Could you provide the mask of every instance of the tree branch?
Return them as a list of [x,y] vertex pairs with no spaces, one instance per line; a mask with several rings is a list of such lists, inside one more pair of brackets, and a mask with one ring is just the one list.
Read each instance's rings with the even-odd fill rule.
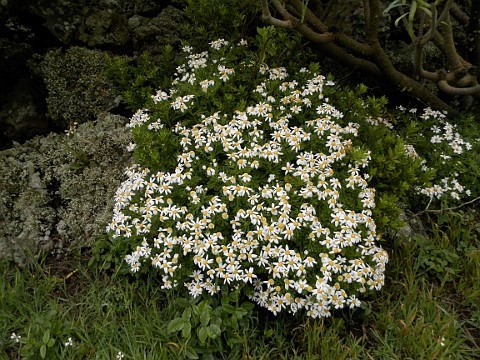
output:
[[458,53],[456,49],[453,35],[452,24],[451,19],[449,14],[447,14],[442,27],[443,30],[442,33],[444,40],[444,45],[443,49],[447,62],[451,69],[456,69],[463,66],[461,61],[460,61]]
[[438,81],[437,85],[438,85],[439,89],[446,93],[454,95],[463,95],[461,96],[469,95],[473,95],[480,94],[480,85],[478,85],[467,87],[455,87],[450,85],[446,80],[443,79]]
[[366,33],[367,41],[371,44],[378,43],[379,41],[378,37],[379,21],[379,4],[377,0],[364,0],[364,13],[366,25]]
[[424,30],[425,20],[426,14],[422,13],[420,18],[419,31],[417,35],[417,39],[414,52],[414,58],[413,62],[414,68],[415,73],[420,77],[432,81],[436,82],[440,79],[437,73],[424,70],[423,65],[423,49],[426,44],[433,39],[436,31],[432,26],[425,35],[423,34]]
[[470,19],[468,15],[460,9],[460,8],[457,4],[453,3],[450,9],[451,14],[463,25],[466,26],[470,23]]
[[[371,46],[357,41],[351,37],[347,35],[337,32],[333,33],[330,33],[334,36],[333,40],[338,44],[352,52],[360,56],[365,57],[369,56],[371,54],[372,50]],[[307,8],[305,12],[305,22],[309,24],[320,33],[325,33],[329,31],[328,26],[319,19],[311,10]],[[301,12],[303,4],[298,0],[292,0],[293,5],[295,9],[299,12]]]
[[301,22],[301,20],[295,17],[291,14],[288,11],[279,0],[272,0],[272,3],[277,11],[280,13],[285,20],[281,20],[273,17],[269,10],[268,4],[268,0],[263,0],[262,5],[262,19],[266,22],[272,25],[293,29],[299,32],[312,42],[319,43],[333,42],[335,36],[331,33],[327,32],[318,33],[309,28],[306,24]]
[[[378,39],[379,15],[379,0],[364,0],[366,5],[365,12],[366,21],[368,26],[367,43],[362,43],[345,34],[329,31],[328,26],[309,9],[304,7],[301,0],[270,0],[271,3],[284,20],[276,19],[271,16],[268,8],[269,0],[262,0],[263,19],[268,23],[272,24],[277,23],[281,26],[294,29],[319,46],[322,51],[333,59],[367,72],[371,75],[383,78],[403,91],[435,108],[445,110],[453,116],[458,113],[436,95],[419,83],[396,69],[382,47]],[[421,74],[436,82],[440,79],[455,80],[457,73],[447,74],[444,70],[443,74],[426,72]],[[427,35],[437,44],[443,45],[447,42],[438,31],[433,31]],[[291,14],[296,12],[298,14],[304,14],[303,21]],[[422,50],[420,46],[416,57],[421,60]],[[292,5],[292,9],[287,9],[285,5]],[[417,69],[421,69],[421,65]]]
[[295,27],[294,20],[293,18],[287,18],[287,20],[281,20],[276,18],[271,15],[269,8],[268,0],[262,0],[262,19],[263,21],[275,26],[288,28],[292,29]]
[[431,210],[427,209],[413,215],[412,214],[412,218],[417,217],[425,213],[440,213],[446,211],[456,210],[468,205],[472,204],[480,200],[480,197],[477,197],[477,198],[461,204],[457,206],[441,209],[435,210]]

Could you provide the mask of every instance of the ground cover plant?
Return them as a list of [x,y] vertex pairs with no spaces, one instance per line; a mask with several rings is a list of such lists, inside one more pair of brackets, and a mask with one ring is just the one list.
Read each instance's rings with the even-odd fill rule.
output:
[[[179,67],[173,85],[152,94],[145,109],[135,113],[129,125],[136,138],[130,146],[138,163],[126,170],[126,179],[117,192],[113,219],[107,229],[112,237],[102,237],[90,255],[80,252],[74,257],[20,269],[3,262],[0,290],[1,355],[10,358],[160,359],[183,358],[266,359],[410,358],[421,359],[449,358],[472,359],[479,355],[480,310],[476,301],[480,292],[477,279],[480,271],[478,214],[472,206],[478,201],[478,162],[470,154],[478,150],[479,130],[469,117],[453,121],[430,109],[415,114],[410,109],[388,110],[385,99],[368,98],[365,87],[340,88],[315,65],[294,69],[267,66],[275,35],[273,28],[261,29],[253,45],[222,40],[213,41],[207,54],[184,46],[185,65]],[[422,229],[405,233],[408,212],[411,219],[418,219]]]

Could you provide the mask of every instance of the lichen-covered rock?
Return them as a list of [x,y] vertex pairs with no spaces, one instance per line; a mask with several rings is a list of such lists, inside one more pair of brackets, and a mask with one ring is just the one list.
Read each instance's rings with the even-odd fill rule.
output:
[[128,20],[128,24],[132,46],[136,53],[142,53],[146,51],[152,54],[159,54],[164,46],[168,44],[172,45],[179,42],[184,35],[184,25],[186,17],[183,11],[179,10],[172,6],[167,6],[163,11],[153,18],[143,16],[136,14]]
[[20,5],[16,8],[27,12],[42,20],[43,26],[60,41],[65,44],[70,44],[80,41],[89,46],[115,48],[123,47],[128,42],[127,25],[127,19],[135,13],[144,14],[158,13],[165,4],[154,0],[134,0],[130,1],[112,0],[99,0],[95,1],[81,0],[32,0],[26,5]]
[[123,14],[118,12],[113,9],[98,9],[87,16],[79,27],[80,30],[77,36],[79,40],[91,47],[109,45],[122,46],[126,44],[128,40],[127,21],[127,17]]
[[105,224],[110,220],[113,203],[113,196],[131,155],[124,149],[131,140],[131,135],[124,126],[127,120],[122,117],[108,114],[100,116],[96,121],[82,124],[68,135],[60,134],[50,134],[44,137],[37,137],[21,145],[17,143],[13,148],[0,152],[0,257],[10,257],[19,263],[24,263],[28,258],[42,250],[47,251],[62,250],[67,252],[70,247],[91,245],[98,236],[104,232]]
[[46,53],[42,60],[36,64],[32,63],[31,67],[35,70],[44,81],[48,94],[47,98],[48,114],[59,127],[66,128],[70,122],[75,121],[79,123],[92,120],[101,113],[114,107],[117,94],[113,86],[104,74],[107,67],[106,53],[81,47],[71,47],[65,52],[60,49],[52,50]]

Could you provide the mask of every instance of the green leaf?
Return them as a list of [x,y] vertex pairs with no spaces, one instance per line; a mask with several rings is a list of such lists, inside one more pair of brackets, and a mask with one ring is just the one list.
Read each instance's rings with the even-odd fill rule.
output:
[[235,314],[236,318],[240,319],[244,316],[248,314],[248,311],[242,308],[237,308],[235,312]]
[[199,359],[199,355],[197,354],[196,350],[190,347],[188,347],[185,354],[188,359]]
[[233,313],[231,319],[231,323],[230,325],[233,330],[238,330],[239,327],[237,317],[234,312],[234,315]]
[[48,343],[47,346],[49,347],[53,347],[53,346],[55,343],[55,339],[53,338],[51,338]]
[[167,328],[167,332],[170,333],[174,333],[179,331],[182,330],[185,325],[185,320],[182,318],[175,318],[168,324]]
[[230,336],[227,341],[228,346],[232,348],[233,347],[236,345],[241,344],[243,341],[242,337],[240,335],[236,334]]
[[229,302],[233,302],[235,303],[237,302],[239,298],[239,294],[240,294],[238,290],[237,290],[229,293],[226,298]]
[[404,13],[403,15],[396,19],[394,23],[395,27],[398,27],[399,26],[399,22],[405,17],[409,15],[408,11],[407,13]]
[[211,352],[206,352],[208,353],[204,353],[202,359],[205,360],[214,360],[215,358]]
[[242,308],[249,312],[253,310],[255,306],[253,303],[246,301],[247,302],[243,302],[241,305]]
[[274,335],[274,331],[273,329],[269,329],[265,331],[263,335],[265,338],[269,338],[273,336]]
[[211,320],[211,324],[214,324],[220,327],[221,326],[223,322],[221,318],[219,317],[213,317]]
[[49,342],[50,338],[50,331],[48,328],[48,331],[47,329],[43,335],[42,340],[43,344],[47,344]]
[[227,302],[229,301],[225,299],[222,299],[222,307],[223,311],[224,311],[229,314],[234,314],[235,312],[235,307]]
[[419,8],[425,12],[431,19],[432,16],[432,12],[428,8],[424,6],[420,6]]
[[221,334],[221,330],[217,325],[213,324],[209,326],[208,326],[207,330],[208,334],[208,336],[212,339],[218,338]]
[[182,329],[182,337],[186,339],[189,339],[191,336],[191,323],[187,322],[188,323],[184,323],[184,325]]
[[383,12],[383,15],[385,15],[392,9],[396,7],[403,6],[402,0],[394,0],[396,1],[392,1]]
[[42,359],[45,359],[46,355],[47,348],[45,344],[43,344],[40,349],[40,354]]
[[183,311],[182,315],[182,319],[186,320],[190,320],[192,311],[190,307],[188,307]]
[[210,308],[206,306],[207,307],[204,307],[200,315],[200,321],[203,326],[207,326],[210,321],[211,316],[210,312]]
[[200,344],[204,345],[207,337],[208,336],[208,332],[207,327],[201,326],[197,331],[198,341],[199,339]]

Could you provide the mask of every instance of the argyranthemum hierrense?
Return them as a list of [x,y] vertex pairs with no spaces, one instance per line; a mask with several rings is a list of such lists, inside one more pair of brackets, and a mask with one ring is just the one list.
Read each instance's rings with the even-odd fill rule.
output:
[[[195,54],[186,46],[185,64],[179,67],[171,89],[157,92],[152,98],[152,109],[139,111],[133,116],[129,125],[139,137],[148,132],[160,134],[166,145],[174,143],[168,160],[158,155],[156,170],[146,164],[132,166],[126,172],[128,178],[117,191],[113,218],[107,229],[115,237],[130,238],[136,249],[125,257],[133,272],[149,266],[160,272],[165,290],[183,284],[195,298],[203,293],[216,294],[223,285],[241,289],[252,300],[276,314],[283,311],[295,312],[304,309],[310,317],[328,317],[332,309],[360,306],[357,294],[370,290],[378,290],[383,286],[387,253],[379,246],[372,210],[375,206],[375,190],[368,185],[369,176],[364,171],[369,159],[368,151],[361,158],[351,155],[359,125],[345,120],[342,113],[328,102],[328,89],[334,84],[314,71],[303,69],[292,79],[285,70],[239,59],[235,52],[246,43],[232,46],[223,40],[216,40],[209,52]],[[142,151],[152,151],[161,144],[146,143],[143,137]],[[161,164],[175,157],[176,166],[170,167]]]

